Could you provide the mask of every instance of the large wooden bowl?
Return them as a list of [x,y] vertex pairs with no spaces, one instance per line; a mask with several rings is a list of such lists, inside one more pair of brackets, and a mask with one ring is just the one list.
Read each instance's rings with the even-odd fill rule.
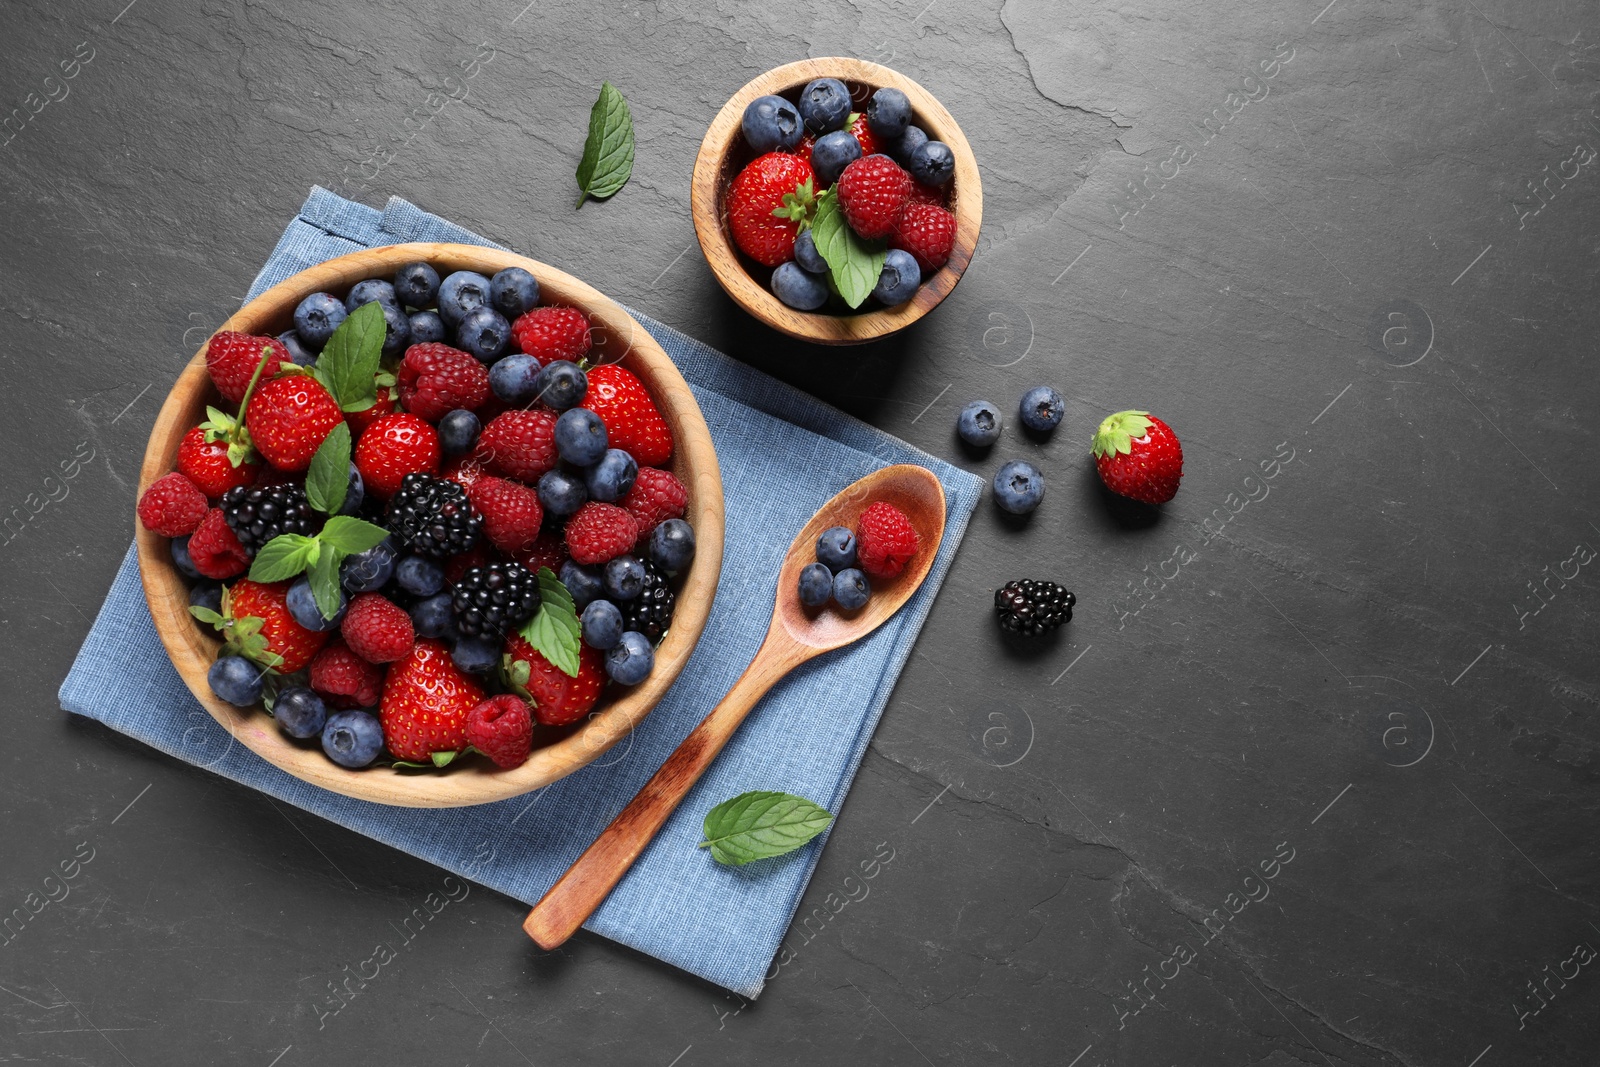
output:
[[[953,290],[970,261],[978,239],[982,213],[982,191],[976,159],[956,120],[929,92],[913,80],[889,68],[853,58],[817,58],[779,66],[748,83],[727,102],[710,125],[695,163],[691,196],[694,223],[703,254],[720,284],[738,304],[760,321],[788,335],[811,342],[834,345],[862,343],[896,333],[931,311]],[[957,234],[948,263],[923,282],[915,296],[903,305],[839,314],[800,311],[783,304],[769,289],[770,270],[743,256],[731,238],[724,199],[730,182],[755,155],[743,140],[740,125],[745,108],[758,97],[772,93],[794,100],[809,81],[823,76],[844,80],[858,109],[875,88],[894,87],[905,92],[913,108],[913,123],[952,148],[956,166],[950,186],[949,207],[957,218]]]
[[[516,254],[477,246],[450,244],[408,244],[356,252],[308,269],[262,293],[224,323],[221,329],[275,335],[291,327],[293,309],[306,295],[323,290],[342,295],[354,282],[371,277],[391,277],[399,266],[423,259],[444,273],[467,268],[487,275],[515,265],[533,272],[541,285],[541,301],[583,309],[594,325],[595,362],[621,362],[642,378],[674,433],[676,448],[671,469],[689,490],[687,517],[697,536],[697,555],[682,584],[670,631],[658,649],[655,668],[646,682],[630,690],[608,689],[598,711],[585,722],[562,730],[538,728],[533,755],[520,769],[501,771],[481,759],[464,760],[442,772],[402,773],[377,765],[359,771],[342,768],[330,761],[316,743],[289,740],[262,708],[239,708],[218,699],[211,692],[206,677],[220,644],[210,627],[202,627],[189,615],[187,586],[172,561],[168,541],[135,523],[142,580],[156,628],[178,671],[198,701],[238,741],[283,771],[326,789],[363,800],[408,807],[449,807],[497,801],[540,788],[586,765],[623,738],[660,700],[687,661],[709,616],[722,562],[724,500],[718,464],[706,423],[683,377],[655,340],[612,300],[568,274]],[[222,403],[206,374],[203,346],[177,381],[157,418],[142,465],[140,491],[174,467],[181,437],[204,418],[204,405]]]

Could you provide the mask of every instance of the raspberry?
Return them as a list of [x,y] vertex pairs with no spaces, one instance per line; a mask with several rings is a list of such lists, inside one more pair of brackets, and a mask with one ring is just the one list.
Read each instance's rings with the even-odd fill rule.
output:
[[943,266],[948,261],[956,233],[956,217],[943,207],[920,203],[907,205],[889,238],[890,247],[907,251],[916,259],[925,276]]
[[184,474],[174,471],[158,479],[149,486],[138,502],[137,511],[140,520],[146,528],[159,535],[169,537],[180,537],[193,533],[208,515],[208,504],[205,494]]
[[251,335],[230,331],[221,331],[211,338],[206,349],[206,365],[213,382],[224,399],[235,405],[241,401],[265,349],[273,353],[261,373],[262,382],[271,379],[281,367],[292,363],[288,350],[281,342],[272,337]]
[[898,576],[918,550],[919,538],[908,517],[897,508],[887,502],[880,501],[872,504],[862,513],[857,523],[858,565],[869,577],[886,580]]
[[543,511],[535,491],[519,483],[492,476],[484,476],[475,480],[468,492],[469,499],[482,515],[484,533],[497,548],[509,554],[515,554],[531,547],[538,537],[543,519]]
[[424,343],[411,346],[406,352],[397,374],[400,400],[405,409],[435,423],[452,409],[476,409],[490,394],[489,374],[484,365],[468,353],[440,343]]
[[540,534],[530,547],[524,551],[514,554],[517,561],[536,575],[541,568],[547,568],[559,575],[562,566],[568,558],[567,550],[562,539],[559,535],[547,531]]
[[390,663],[410,654],[415,638],[412,621],[408,613],[379,593],[361,593],[352,600],[341,626],[341,632],[350,649],[369,663]]
[[177,470],[189,478],[208,498],[218,499],[231,488],[252,485],[262,470],[260,461],[248,460],[235,466],[228,457],[228,443],[221,440],[207,442],[205,429],[196,427],[189,431],[181,441],[177,459]]
[[629,512],[618,506],[596,502],[589,502],[582,506],[568,521],[565,528],[566,543],[572,559],[579,564],[594,564],[608,561],[631,550],[638,538],[638,523]]
[[512,333],[522,352],[535,358],[543,365],[559,360],[576,362],[588,354],[591,346],[590,323],[582,312],[571,307],[548,306],[533,308],[517,318],[512,326]]
[[840,177],[836,187],[839,204],[851,228],[860,236],[869,240],[885,237],[890,233],[907,201],[912,183],[910,175],[886,155],[876,154],[859,159],[849,164]]
[[191,537],[188,546],[191,559],[196,569],[205,577],[221,580],[233,577],[243,572],[251,560],[249,555],[226,522],[225,516],[221,508],[212,508],[206,515]]
[[385,501],[397,491],[406,475],[419,472],[431,474],[438,469],[440,454],[438,435],[432,426],[414,413],[396,412],[379,418],[361,435],[354,452],[355,463],[362,477],[366,491]]
[[532,741],[532,717],[527,701],[515,694],[501,694],[476,705],[467,715],[465,730],[467,743],[484,754],[500,768],[509,769],[520,766],[530,756]]
[[371,707],[376,705],[381,695],[384,676],[384,668],[367,662],[357,655],[341,640],[335,639],[322,649],[310,664],[310,687],[323,697],[329,706],[342,709]]
[[670,518],[680,518],[686,513],[687,491],[680,481],[668,471],[649,467],[641,467],[633,488],[620,503],[636,520],[641,539],[649,535],[659,523]]
[[551,412],[542,410],[511,410],[498,415],[485,426],[479,438],[476,455],[494,471],[527,484],[536,483],[540,476],[555,467],[558,458],[554,438],[556,418]]

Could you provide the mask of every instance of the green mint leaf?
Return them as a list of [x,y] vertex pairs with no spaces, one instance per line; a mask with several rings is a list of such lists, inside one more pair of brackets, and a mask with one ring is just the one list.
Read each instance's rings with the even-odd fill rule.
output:
[[374,302],[359,307],[346,318],[333,333],[318,358],[314,374],[345,411],[370,407],[375,394],[375,375],[379,368],[382,347],[386,334],[386,324],[381,306]]
[[323,530],[318,536],[323,545],[346,555],[351,555],[365,551],[377,545],[389,536],[389,531],[381,526],[350,516],[334,515],[327,520]]
[[829,189],[818,202],[811,228],[817,249],[829,266],[830,276],[842,299],[852,308],[860,307],[877,284],[886,258],[886,243],[880,240],[868,242],[857,236],[847,223],[834,191]]
[[591,110],[588,134],[576,176],[581,193],[577,208],[589,197],[606,198],[620,190],[630,177],[634,160],[635,139],[630,109],[619,91],[607,81],[603,83],[599,96]]
[[426,764],[417,762],[396,760],[389,765],[397,769],[422,769],[429,770],[433,769],[433,763]]
[[315,543],[311,538],[298,534],[289,533],[276,536],[259,550],[249,571],[250,580],[265,583],[281,581],[294,577],[304,571],[311,561],[312,553]]
[[214,610],[201,605],[194,605],[189,608],[190,614],[198,620],[214,627],[223,627],[226,623],[226,619]]
[[340,602],[340,566],[344,554],[330,546],[324,546],[324,550],[311,568],[309,580],[314,600],[324,619],[332,619],[337,613]]
[[345,423],[339,422],[327,435],[313,457],[306,477],[305,490],[311,506],[324,514],[333,515],[342,507],[349,485],[349,467],[351,448],[350,430]]
[[455,759],[459,753],[454,751],[439,751],[430,753],[430,756],[433,766],[439,768],[445,767]]
[[581,633],[574,602],[570,593],[548,567],[540,567],[538,578],[542,601],[540,609],[519,631],[520,635],[555,667],[570,677],[578,676]]
[[706,839],[697,847],[710,848],[714,860],[727,865],[741,865],[757,860],[785,854],[802,846],[824,830],[832,821],[834,815],[805,798],[785,792],[745,792],[719,804],[705,815],[703,829]]

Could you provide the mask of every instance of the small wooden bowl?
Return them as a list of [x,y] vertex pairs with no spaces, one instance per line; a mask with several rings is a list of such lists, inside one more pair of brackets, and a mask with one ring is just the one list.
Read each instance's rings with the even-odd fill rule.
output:
[[[693,219],[703,254],[724,290],[751,315],[773,328],[798,339],[829,345],[859,344],[899,332],[930,311],[952,291],[970,261],[977,242],[982,214],[982,190],[976,158],[955,119],[929,92],[913,80],[889,68],[853,58],[819,58],[796,62],[773,69],[748,83],[729,100],[710,125],[695,163],[691,197]],[[956,163],[947,205],[957,218],[957,233],[949,261],[922,284],[913,299],[901,305],[836,315],[792,309],[779,300],[769,289],[770,270],[743,256],[731,238],[724,199],[731,181],[755,155],[743,141],[740,124],[747,105],[760,96],[774,94],[794,99],[806,84],[819,77],[835,77],[847,83],[858,110],[873,89],[894,86],[907,94],[913,109],[913,123],[952,148]]]
[[[719,467],[707,425],[683,377],[652,336],[614,302],[586,284],[550,266],[505,251],[460,244],[406,244],[356,252],[303,271],[261,294],[224,323],[221,329],[273,336],[291,327],[293,310],[306,295],[323,290],[342,295],[356,280],[391,276],[403,264],[425,259],[445,274],[463,268],[488,275],[516,265],[533,272],[541,286],[541,302],[577,307],[590,316],[599,362],[621,362],[642,378],[674,434],[676,446],[671,469],[689,490],[686,518],[696,531],[697,555],[682,582],[670,631],[657,650],[655,669],[644,683],[630,690],[610,689],[599,711],[582,724],[559,730],[536,727],[535,751],[522,767],[501,771],[481,759],[464,760],[442,772],[398,773],[377,765],[361,770],[343,769],[328,759],[316,742],[295,742],[282,733],[262,708],[237,708],[212,695],[206,675],[220,645],[216,635],[188,614],[188,588],[171,559],[169,541],[135,524],[142,581],[156,628],[178,672],[202,706],[241,743],[282,770],[322,788],[362,800],[405,807],[449,807],[494,802],[545,786],[590,763],[629,733],[665,694],[687,661],[708,619],[722,563],[724,502]],[[203,346],[174,385],[151,432],[141,472],[140,491],[174,468],[181,437],[204,418],[204,405],[222,403],[207,375]]]

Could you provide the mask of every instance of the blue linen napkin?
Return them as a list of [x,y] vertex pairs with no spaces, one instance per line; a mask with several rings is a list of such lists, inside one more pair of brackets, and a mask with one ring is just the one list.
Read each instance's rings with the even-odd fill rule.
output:
[[[702,638],[675,685],[633,734],[583,770],[532,794],[490,804],[443,810],[402,809],[346,798],[286,775],[234,741],[191,696],[160,644],[140,586],[136,552],[130,550],[59,695],[64,710],[93,718],[178,758],[214,771],[530,904],[538,899],[626,803],[743,671],[765,632],[780,561],[793,535],[820,505],[851,481],[890,463],[911,462],[933,469],[948,493],[948,523],[938,557],[921,591],[870,638],[814,661],[778,683],[586,927],[751,999],[757,996],[826,840],[747,868],[724,868],[698,847],[703,814],[722,799],[755,789],[792,791],[838,812],[879,717],[956,551],[983,484],[978,479],[641,315],[634,314],[679,366],[701,407],[718,451],[727,502],[726,546],[718,597]],[[394,197],[381,212],[315,187],[251,287],[250,298],[302,269],[357,249],[410,241],[491,242]]]

